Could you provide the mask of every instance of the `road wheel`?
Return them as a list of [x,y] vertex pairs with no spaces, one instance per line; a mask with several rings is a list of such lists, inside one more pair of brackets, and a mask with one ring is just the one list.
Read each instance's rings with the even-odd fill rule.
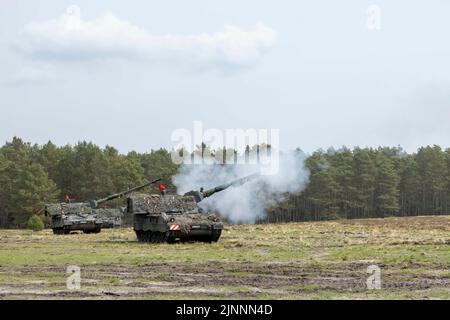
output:
[[213,230],[211,237],[211,242],[217,242],[219,239],[221,235],[221,231],[223,230],[220,229],[215,229],[217,230]]
[[152,243],[156,243],[158,242],[158,238],[159,234],[158,232],[152,232],[151,237],[151,241]]
[[170,231],[166,231],[168,232],[163,233],[163,242],[168,243],[172,243],[174,242],[174,238],[172,237],[171,236]]
[[149,230],[150,231],[146,231],[145,234],[145,242],[151,242],[152,234],[153,233]]
[[136,234],[138,241],[140,242],[144,241],[143,238],[143,231],[141,230],[134,230]]
[[166,243],[168,238],[168,233],[166,232],[161,232],[160,243]]
[[165,242],[171,244],[175,243],[175,238],[176,238],[175,234],[171,231],[167,231],[165,234]]

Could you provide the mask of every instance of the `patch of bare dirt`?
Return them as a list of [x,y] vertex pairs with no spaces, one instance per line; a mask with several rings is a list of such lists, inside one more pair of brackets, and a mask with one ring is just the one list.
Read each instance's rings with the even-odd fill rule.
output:
[[[235,262],[221,263],[208,262],[199,264],[154,263],[141,266],[131,265],[87,265],[81,267],[82,287],[77,291],[71,291],[65,288],[65,282],[47,282],[43,276],[35,281],[30,281],[35,274],[43,275],[47,273],[65,275],[64,267],[53,266],[26,266],[18,267],[0,266],[0,272],[3,276],[9,274],[14,275],[15,279],[23,277],[28,281],[0,281],[0,298],[55,298],[106,299],[151,296],[172,296],[193,294],[197,296],[244,297],[256,297],[262,294],[277,294],[282,296],[301,292],[305,290],[328,290],[340,292],[366,292],[367,267],[369,263],[352,263],[315,266],[291,263],[239,263]],[[390,270],[389,266],[383,266],[382,287],[388,291],[450,288],[450,277],[448,273],[434,274],[409,274],[400,269]],[[433,270],[446,270],[447,266],[434,266]],[[111,284],[110,279],[116,279]],[[408,268],[421,266],[413,265]]]

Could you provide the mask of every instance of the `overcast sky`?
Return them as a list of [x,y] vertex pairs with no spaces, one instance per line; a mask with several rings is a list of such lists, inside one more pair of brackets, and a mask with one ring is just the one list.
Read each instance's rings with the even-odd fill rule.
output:
[[[309,152],[319,148],[354,146],[402,145],[407,151],[414,151],[419,145],[434,144],[450,147],[450,2],[442,0],[419,1],[369,1],[361,0],[283,1],[239,0],[143,1],[50,1],[0,0],[0,144],[17,135],[30,142],[44,143],[50,139],[59,145],[87,140],[103,146],[113,145],[123,152],[171,146],[171,133],[178,128],[192,129],[194,120],[201,120],[205,128],[280,129],[280,142],[283,149],[299,147]],[[367,28],[367,7],[376,4],[381,10],[380,31]]]

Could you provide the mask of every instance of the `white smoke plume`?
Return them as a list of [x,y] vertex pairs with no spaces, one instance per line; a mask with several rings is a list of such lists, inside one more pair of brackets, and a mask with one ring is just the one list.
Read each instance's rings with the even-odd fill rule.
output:
[[[240,186],[233,186],[221,192],[215,194],[199,203],[200,207],[207,211],[214,211],[219,213],[232,223],[253,223],[260,218],[264,217],[267,209],[272,205],[284,200],[288,193],[298,193],[305,189],[309,181],[309,172],[305,167],[304,162],[306,155],[302,152],[298,150],[279,155],[279,169],[276,174],[268,175],[263,175]],[[206,164],[183,164],[173,181],[180,195],[191,190],[197,190],[202,187],[206,190],[217,186],[261,171],[260,165],[254,164],[233,164],[222,165],[210,163]]]

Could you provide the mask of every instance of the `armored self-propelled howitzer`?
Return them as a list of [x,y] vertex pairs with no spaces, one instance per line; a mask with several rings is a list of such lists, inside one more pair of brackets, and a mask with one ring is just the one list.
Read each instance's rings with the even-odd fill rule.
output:
[[138,191],[152,184],[161,180],[160,178],[147,183],[119,193],[117,193],[101,199],[78,203],[72,203],[69,198],[65,203],[49,204],[45,205],[45,215],[51,217],[52,221],[52,227],[54,234],[68,234],[72,231],[79,230],[85,233],[96,233],[100,232],[102,228],[112,228],[120,226],[124,209],[120,208],[113,209],[105,208],[99,208],[100,205],[108,201],[122,197],[136,191]]
[[248,181],[259,176],[259,174],[255,174],[227,183],[205,191],[203,189],[190,191],[182,195],[174,195],[166,194],[164,189],[160,194],[136,194],[132,195],[127,198],[127,212],[133,214],[133,220],[134,228],[138,241],[145,242],[160,243],[164,242],[171,243],[178,241],[194,241],[217,242],[221,235],[223,224],[219,216],[212,213],[204,212],[198,205],[203,199],[211,196],[230,187],[242,185]]

